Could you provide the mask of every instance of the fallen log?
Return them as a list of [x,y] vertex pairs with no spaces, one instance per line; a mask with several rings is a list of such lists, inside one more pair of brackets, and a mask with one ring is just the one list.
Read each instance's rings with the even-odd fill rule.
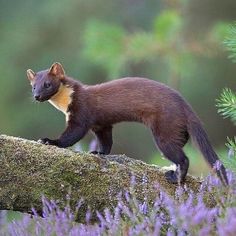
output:
[[[84,212],[88,205],[92,212],[96,210],[100,211],[107,207],[112,208],[116,203],[118,194],[129,190],[130,186],[131,177],[135,175],[135,194],[139,199],[147,195],[150,201],[154,200],[159,189],[162,189],[173,197],[177,186],[167,182],[164,175],[164,170],[155,165],[148,165],[141,161],[129,158],[124,155],[115,155],[99,156],[86,153],[76,153],[68,149],[64,149],[40,144],[36,142],[18,138],[0,135],[0,210],[13,210],[23,212],[31,212],[32,207],[39,211],[42,205],[41,200],[42,194],[48,198],[56,200],[60,203],[64,202],[69,191],[71,204],[74,205],[82,198],[84,199]],[[199,179],[187,175],[185,184],[190,188],[194,190],[198,189],[201,183]],[[158,183],[158,189],[155,187]]]

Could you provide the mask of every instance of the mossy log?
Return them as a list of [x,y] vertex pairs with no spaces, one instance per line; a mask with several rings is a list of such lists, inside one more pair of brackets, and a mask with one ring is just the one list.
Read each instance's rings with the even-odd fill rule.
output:
[[[136,181],[135,188],[135,192],[138,198],[142,198],[146,194],[150,200],[154,199],[160,187],[170,195],[174,195],[177,186],[167,182],[164,176],[164,172],[161,168],[154,165],[148,165],[141,161],[129,158],[124,155],[113,155],[103,156],[93,155],[86,153],[76,153],[68,149],[63,149],[52,146],[44,145],[36,142],[18,138],[0,135],[0,210],[14,210],[24,212],[30,212],[33,207],[40,212],[41,206],[41,199],[42,195],[62,203],[66,198],[66,194],[70,193],[71,204],[74,204],[82,198],[84,199],[84,212],[88,205],[92,211],[96,210],[100,211],[107,207],[110,208],[116,204],[117,196],[120,192],[126,191],[130,188],[131,176],[135,176]],[[188,175],[185,184],[190,188],[195,190],[199,188],[200,180]]]

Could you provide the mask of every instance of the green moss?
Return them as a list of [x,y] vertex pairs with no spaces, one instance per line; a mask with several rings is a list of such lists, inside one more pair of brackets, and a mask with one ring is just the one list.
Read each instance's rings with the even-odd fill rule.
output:
[[[82,198],[84,199],[84,212],[89,205],[92,211],[99,210],[113,206],[116,202],[117,195],[122,191],[129,190],[131,177],[133,174],[136,178],[135,192],[138,198],[143,198],[146,193],[150,201],[154,199],[158,190],[154,186],[157,184],[168,193],[174,197],[176,186],[168,183],[165,178],[163,172],[160,168],[129,158],[124,155],[120,155],[101,157],[84,153],[75,153],[69,150],[40,144],[32,141],[0,135],[0,140],[0,203],[0,209],[7,209],[18,210],[26,212],[30,211],[33,205],[36,209],[41,209],[41,198],[42,194],[49,198],[58,200],[62,205],[65,201],[67,193],[70,192],[71,204],[74,205]],[[195,190],[199,189],[200,181],[188,175],[186,183],[191,189]],[[144,174],[148,183],[144,183],[143,178]],[[85,213],[80,211],[80,215]]]

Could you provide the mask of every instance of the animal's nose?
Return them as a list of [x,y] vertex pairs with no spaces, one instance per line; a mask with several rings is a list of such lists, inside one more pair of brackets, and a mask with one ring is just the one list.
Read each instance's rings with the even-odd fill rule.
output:
[[41,99],[40,98],[40,95],[36,95],[33,97],[37,100]]

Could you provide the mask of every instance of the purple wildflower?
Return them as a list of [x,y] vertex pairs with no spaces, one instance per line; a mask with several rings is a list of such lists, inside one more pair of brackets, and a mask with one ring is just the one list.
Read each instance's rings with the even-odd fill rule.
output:
[[[236,176],[232,173],[228,173],[229,181],[230,185],[227,194],[221,184],[215,176],[209,176],[202,184],[198,193],[190,190],[185,186],[184,187],[178,186],[176,192],[174,199],[163,191],[157,191],[156,201],[150,205],[147,195],[140,201],[134,196],[135,178],[131,180],[132,183],[131,190],[117,196],[118,202],[116,207],[112,210],[107,208],[102,212],[97,212],[98,223],[91,224],[90,219],[93,212],[89,208],[85,217],[85,224],[74,223],[74,220],[79,212],[81,206],[84,201],[81,200],[78,204],[74,213],[70,208],[68,203],[64,209],[59,208],[56,202],[48,200],[44,197],[42,198],[43,206],[43,214],[44,218],[41,218],[33,208],[32,211],[34,216],[23,215],[21,220],[11,222],[6,229],[6,235],[12,236],[45,235],[55,235],[59,236],[66,235],[72,236],[79,235],[87,236],[108,235],[151,235],[184,235],[236,235]],[[206,191],[213,193],[215,199],[219,204],[212,208],[208,208],[203,199]],[[142,178],[143,184],[147,184],[146,179]]]

